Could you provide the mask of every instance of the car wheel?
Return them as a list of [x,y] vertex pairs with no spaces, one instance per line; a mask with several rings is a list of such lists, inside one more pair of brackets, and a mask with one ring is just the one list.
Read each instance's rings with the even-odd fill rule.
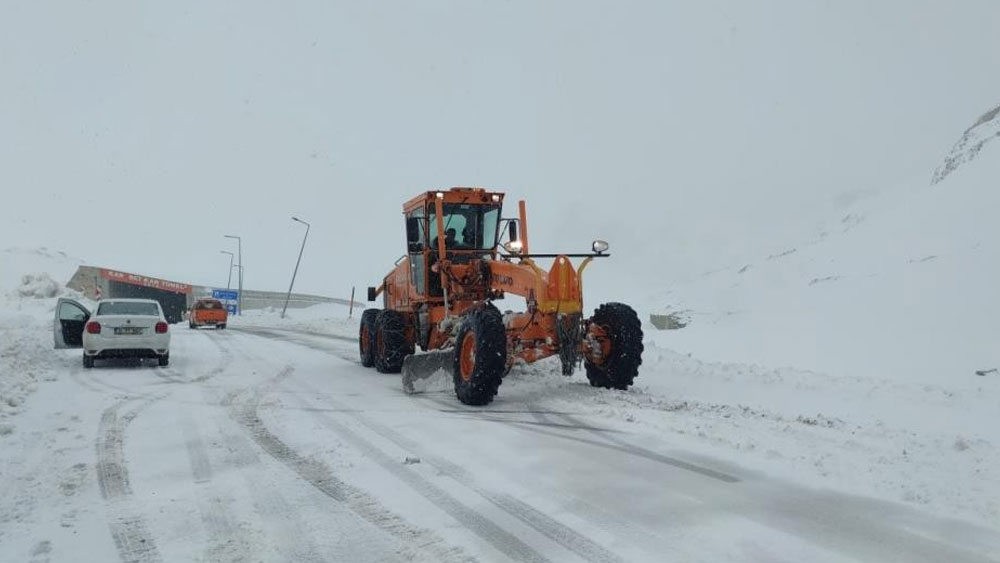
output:
[[94,366],[94,358],[85,354],[83,356],[83,367],[87,369],[93,368]]
[[161,367],[167,367],[169,364],[169,353],[167,354],[159,357],[158,360],[158,365]]

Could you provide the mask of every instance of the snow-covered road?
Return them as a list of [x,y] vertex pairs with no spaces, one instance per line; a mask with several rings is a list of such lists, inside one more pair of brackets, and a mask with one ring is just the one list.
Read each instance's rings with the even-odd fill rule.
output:
[[7,561],[673,561],[989,561],[1000,556],[1000,531],[936,516],[905,505],[814,489],[678,446],[671,434],[603,415],[585,402],[576,405],[564,395],[608,393],[577,384],[558,386],[531,384],[529,374],[512,374],[494,403],[485,408],[465,408],[446,390],[411,397],[402,394],[398,378],[360,367],[353,338],[247,325],[226,331],[193,331],[175,327],[171,367],[164,369],[117,364],[84,371],[75,352],[58,356],[65,375],[41,387],[18,418],[18,432],[6,437],[0,471],[0,560]]

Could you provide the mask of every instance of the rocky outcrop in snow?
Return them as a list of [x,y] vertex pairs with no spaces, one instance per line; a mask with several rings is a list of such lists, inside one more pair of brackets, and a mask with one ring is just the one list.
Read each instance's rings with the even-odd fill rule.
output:
[[932,185],[939,183],[950,174],[966,163],[976,158],[986,144],[1000,137],[1000,106],[997,106],[979,118],[977,122],[964,133],[960,140],[956,143],[951,152],[944,162],[935,172],[932,179]]

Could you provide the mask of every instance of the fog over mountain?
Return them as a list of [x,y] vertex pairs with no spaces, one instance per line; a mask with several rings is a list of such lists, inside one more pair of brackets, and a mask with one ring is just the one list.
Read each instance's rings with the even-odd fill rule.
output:
[[598,235],[612,242],[613,258],[588,271],[588,302],[630,296],[780,247],[817,230],[855,202],[896,186],[924,186],[959,132],[999,98],[1000,5],[992,1],[706,2],[409,2],[351,3],[311,0],[288,4],[228,1],[209,3],[182,1],[148,6],[119,1],[9,2],[0,21],[0,187],[0,248],[44,246],[103,265],[206,284],[224,284],[231,234],[243,235],[248,287],[286,289],[303,229],[288,218],[297,214],[314,224],[296,288],[335,295],[376,282],[403,250],[402,202],[421,190],[454,185],[486,185],[528,200],[534,247],[546,251],[581,251]]

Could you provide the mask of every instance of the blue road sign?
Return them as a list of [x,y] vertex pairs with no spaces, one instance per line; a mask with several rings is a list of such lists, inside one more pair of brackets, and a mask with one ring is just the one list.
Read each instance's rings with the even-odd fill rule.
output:
[[237,311],[237,306],[235,303],[231,303],[226,306],[229,314],[235,315]]
[[221,300],[234,301],[238,299],[238,292],[236,291],[213,289],[212,294],[213,298]]

